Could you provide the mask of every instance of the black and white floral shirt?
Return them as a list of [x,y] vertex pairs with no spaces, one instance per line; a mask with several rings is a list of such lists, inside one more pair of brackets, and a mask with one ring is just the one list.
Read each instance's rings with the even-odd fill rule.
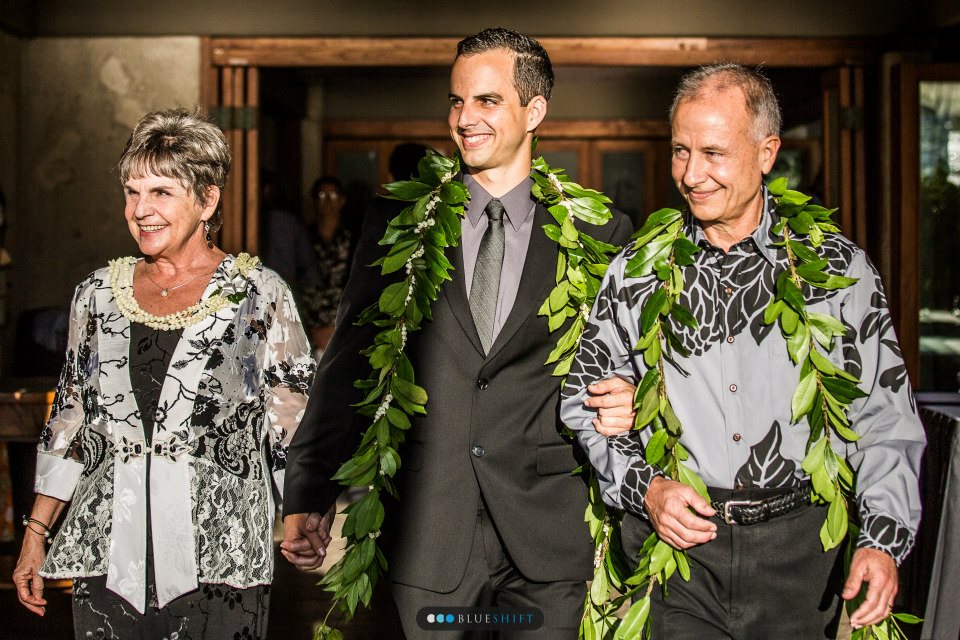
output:
[[[118,311],[107,268],[96,271],[77,287],[72,304],[67,356],[50,419],[43,432],[37,463],[36,492],[72,502],[43,566],[42,574],[53,579],[107,574],[109,587],[143,610],[146,534],[152,536],[160,606],[197,581],[245,587],[271,583],[273,567],[273,488],[282,496],[286,449],[303,414],[315,366],[290,290],[274,272],[258,265],[242,276],[234,267],[235,257],[229,256],[219,265],[203,297],[217,291],[245,291],[247,296],[182,331],[161,389],[152,436],[148,442],[131,383],[129,364],[130,322]],[[153,528],[146,532],[147,490]],[[145,454],[152,456],[150,474],[146,474]]]
[[[688,213],[684,229],[688,238],[702,248],[692,265],[684,268],[685,289],[680,300],[699,321],[695,331],[674,323],[673,328],[691,355],[666,365],[665,380],[671,403],[684,428],[682,443],[690,454],[687,464],[710,486],[727,489],[790,487],[806,476],[801,467],[809,434],[807,423],[791,424],[791,398],[799,379],[799,370],[789,359],[785,341],[777,326],[763,324],[764,310],[774,294],[776,277],[787,265],[784,249],[775,246],[770,230],[777,220],[773,198],[764,190],[765,210],[757,230],[725,253],[707,242],[699,226]],[[841,235],[829,234],[819,251],[830,262],[827,272],[859,279],[851,288],[834,291],[806,288],[808,309],[840,318],[849,331],[829,358],[861,378],[861,387],[869,396],[853,403],[850,418],[860,439],[852,444],[833,437],[830,443],[858,472],[857,499],[863,526],[857,544],[885,550],[899,562],[911,548],[920,518],[918,472],[925,441],[878,274],[863,251]],[[596,412],[583,406],[589,383],[617,375],[637,384],[647,369],[639,352],[633,349],[640,337],[640,309],[659,284],[655,275],[628,279],[623,272],[632,252],[628,249],[611,262],[563,393],[562,420],[576,432],[598,474],[605,502],[646,518],[642,500],[651,479],[661,472],[645,462],[642,450],[651,433],[648,428],[608,439],[597,433],[592,424]]]

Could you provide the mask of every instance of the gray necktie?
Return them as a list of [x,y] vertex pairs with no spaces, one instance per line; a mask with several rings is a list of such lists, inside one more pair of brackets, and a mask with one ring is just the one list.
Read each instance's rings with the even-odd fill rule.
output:
[[488,353],[492,342],[501,272],[503,261],[505,244],[503,222],[504,207],[498,199],[494,198],[487,205],[484,211],[488,218],[488,226],[481,240],[473,274],[469,303],[484,353]]

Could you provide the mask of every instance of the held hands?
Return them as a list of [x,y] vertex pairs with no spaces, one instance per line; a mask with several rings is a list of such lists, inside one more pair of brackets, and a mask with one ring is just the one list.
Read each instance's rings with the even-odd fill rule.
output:
[[898,591],[898,577],[896,564],[890,555],[880,550],[869,548],[860,548],[855,551],[850,566],[849,573],[841,596],[846,600],[855,599],[860,592],[864,582],[868,583],[865,601],[850,616],[850,625],[856,628],[877,624],[891,613],[895,597]]
[[618,377],[613,377],[590,385],[586,388],[591,395],[583,402],[586,407],[597,409],[597,418],[593,419],[593,424],[598,433],[608,437],[623,434],[633,427],[634,413],[633,405],[635,386]]
[[709,503],[692,488],[679,482],[658,475],[651,482],[644,498],[644,505],[654,527],[661,538],[673,547],[683,550],[708,542],[716,538],[717,524],[695,514],[710,517],[716,513]]
[[41,616],[45,615],[47,600],[43,598],[44,588],[44,580],[38,573],[46,554],[44,539],[40,536],[32,535],[28,532],[25,536],[21,553],[13,573],[13,582],[17,591],[18,600],[30,611]]
[[281,552],[285,558],[300,570],[305,571],[319,568],[325,559],[327,547],[331,541],[330,531],[336,512],[335,503],[324,516],[318,513],[309,513],[291,514],[284,517],[284,539],[280,545]]

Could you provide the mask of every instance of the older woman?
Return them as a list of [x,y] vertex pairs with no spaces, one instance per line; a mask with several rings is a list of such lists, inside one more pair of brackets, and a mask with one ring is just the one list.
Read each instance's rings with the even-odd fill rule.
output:
[[[34,504],[13,578],[21,601],[32,612],[44,614],[43,578],[74,578],[74,619],[77,638],[258,638],[264,634],[273,564],[273,484],[281,495],[286,447],[302,415],[315,366],[290,292],[282,280],[247,254],[228,255],[215,246],[212,235],[221,225],[220,201],[232,158],[222,132],[200,114],[177,109],[148,114],[136,125],[118,166],[126,200],[125,219],[143,257],[118,258],[78,285],[73,297],[67,357],[52,414],[39,446]],[[66,504],[70,507],[48,554],[44,547],[51,527]]]

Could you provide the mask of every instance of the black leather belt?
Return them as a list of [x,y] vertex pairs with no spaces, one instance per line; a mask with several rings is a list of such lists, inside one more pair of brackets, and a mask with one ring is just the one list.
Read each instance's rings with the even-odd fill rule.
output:
[[715,501],[710,504],[717,512],[717,517],[721,518],[727,525],[751,525],[761,523],[793,511],[810,504],[811,487],[809,482],[805,482],[800,485],[785,492],[764,499]]

